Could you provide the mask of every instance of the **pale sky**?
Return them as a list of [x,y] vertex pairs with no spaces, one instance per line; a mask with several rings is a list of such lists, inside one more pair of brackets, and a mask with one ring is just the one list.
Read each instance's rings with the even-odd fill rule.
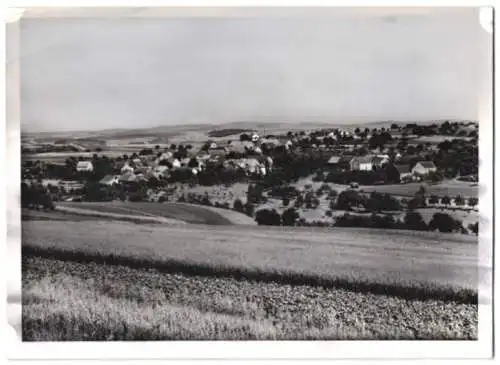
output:
[[216,17],[82,18],[22,19],[20,36],[21,110],[23,130],[80,130],[141,127],[195,123],[219,123],[241,121],[299,122],[306,121],[339,123],[389,120],[478,119],[478,88],[486,64],[488,35],[479,25],[477,9],[401,11],[397,10],[371,11],[364,9],[340,9],[325,16],[234,16]]

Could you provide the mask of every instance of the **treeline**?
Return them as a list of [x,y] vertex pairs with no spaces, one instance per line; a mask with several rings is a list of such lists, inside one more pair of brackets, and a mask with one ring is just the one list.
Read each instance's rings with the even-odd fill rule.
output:
[[54,208],[53,202],[51,196],[49,192],[43,185],[39,184],[31,184],[21,183],[21,208],[34,208],[38,210],[40,208],[53,210]]
[[[365,228],[394,229],[425,231],[438,231],[444,233],[459,233],[468,234],[467,228],[463,227],[462,222],[445,213],[435,213],[428,224],[424,220],[421,214],[417,212],[407,212],[403,220],[395,219],[393,215],[389,214],[382,215],[373,213],[369,216],[346,213],[339,217],[335,218],[334,223],[320,222],[316,222],[316,224],[307,224],[304,220],[299,218],[298,212],[293,208],[289,208],[280,215],[275,209],[262,209],[257,211],[255,215],[255,220],[259,225],[280,226],[301,226],[306,225],[323,226]],[[469,230],[474,234],[478,234],[478,223],[468,225]]]

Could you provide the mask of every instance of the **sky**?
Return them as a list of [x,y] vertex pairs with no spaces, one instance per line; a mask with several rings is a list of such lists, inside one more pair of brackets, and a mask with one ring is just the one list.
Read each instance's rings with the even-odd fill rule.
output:
[[480,81],[487,63],[489,35],[480,27],[477,9],[349,9],[324,12],[282,13],[212,14],[208,16],[115,16],[103,15],[99,16],[46,18],[41,17],[23,18],[20,23],[21,129],[28,131],[94,130],[116,128],[137,128],[167,125],[237,122],[241,121],[353,123],[387,120],[478,119],[478,98]]

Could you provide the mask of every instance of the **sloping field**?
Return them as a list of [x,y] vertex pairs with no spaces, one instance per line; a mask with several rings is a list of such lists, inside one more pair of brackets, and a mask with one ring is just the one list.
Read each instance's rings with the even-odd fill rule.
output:
[[156,203],[108,202],[104,203],[100,202],[87,202],[83,203],[69,202],[62,202],[57,205],[63,209],[70,208],[74,213],[76,209],[84,213],[86,211],[105,215],[108,214],[142,216],[152,218],[176,220],[191,223],[213,225],[256,225],[256,222],[251,218],[243,214],[230,210],[202,206],[182,203]]
[[299,284],[340,287],[356,291],[367,291],[411,298],[439,298],[467,302],[477,301],[477,238],[468,236],[442,235],[428,232],[418,233],[400,231],[396,232],[356,229],[321,230],[222,226],[141,226],[117,222],[71,222],[25,221],[22,226],[23,254],[70,260],[112,263],[139,268],[154,268],[169,272],[178,272],[208,276],[230,276],[244,279]]

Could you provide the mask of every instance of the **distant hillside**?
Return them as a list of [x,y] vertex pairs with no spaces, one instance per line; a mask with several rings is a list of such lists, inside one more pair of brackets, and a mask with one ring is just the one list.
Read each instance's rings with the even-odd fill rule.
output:
[[273,122],[265,123],[261,122],[243,121],[214,124],[201,124],[160,126],[154,127],[127,129],[123,128],[119,129],[113,129],[94,131],[41,132],[37,133],[22,132],[22,138],[35,138],[40,141],[45,140],[68,138],[119,139],[146,137],[159,138],[166,139],[174,137],[190,132],[200,132],[208,135],[218,130],[254,130],[263,133],[280,133],[289,131],[329,128],[354,128],[358,127],[367,128],[375,128],[388,127],[394,123],[401,125],[405,125],[411,123],[424,124],[441,123],[447,120],[451,122],[470,123],[477,123],[476,121],[442,119],[444,120],[410,121],[396,121],[392,120],[354,123],[324,122],[305,122],[301,123]]

